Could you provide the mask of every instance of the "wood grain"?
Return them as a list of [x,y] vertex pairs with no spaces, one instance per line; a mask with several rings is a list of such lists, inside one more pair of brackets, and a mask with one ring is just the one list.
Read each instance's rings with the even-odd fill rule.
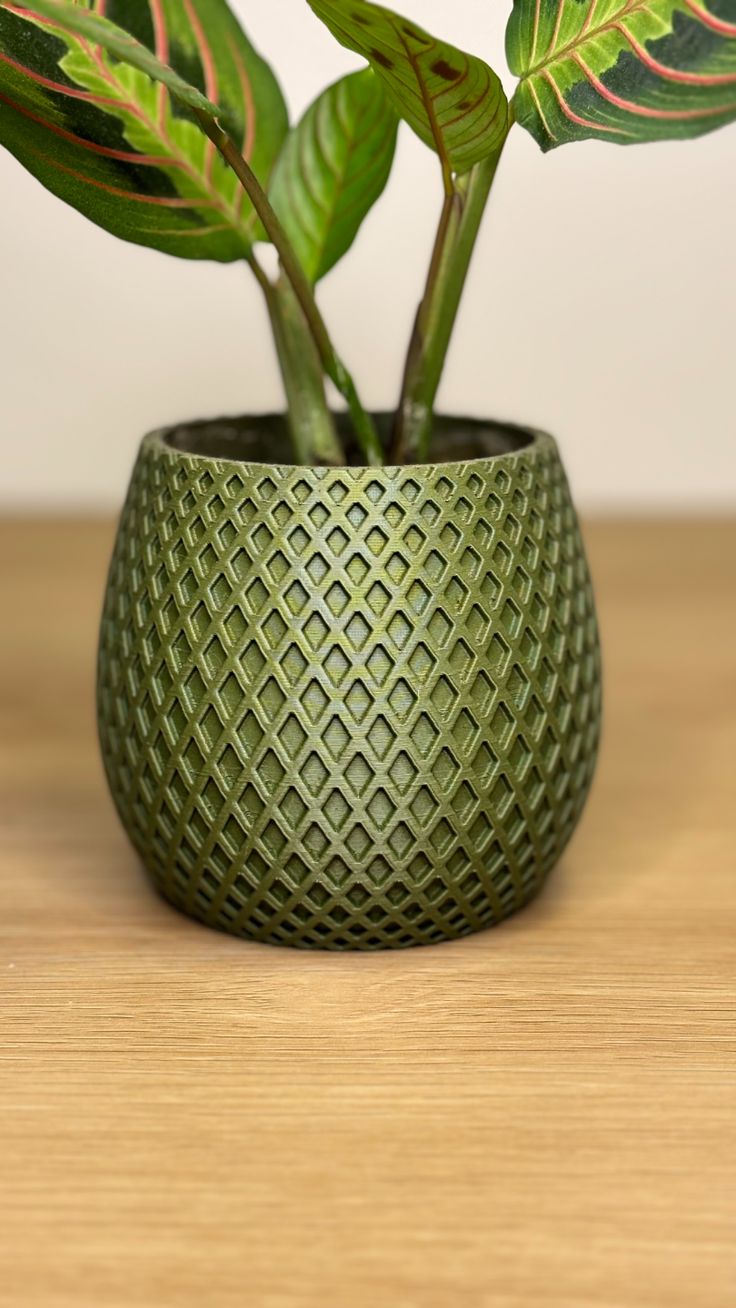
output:
[[736,1300],[734,1259],[736,807],[734,803],[736,524],[665,521],[593,524],[587,532],[603,626],[607,699],[602,763],[582,827],[543,896],[509,924],[465,941],[393,955],[309,955],[229,940],[181,918],[151,893],[119,829],[102,781],[93,728],[94,638],[112,527],[103,523],[6,522],[0,526],[1,700],[0,1153],[0,1304],[9,1308],[307,1308],[330,1304],[355,1308],[730,1308]]

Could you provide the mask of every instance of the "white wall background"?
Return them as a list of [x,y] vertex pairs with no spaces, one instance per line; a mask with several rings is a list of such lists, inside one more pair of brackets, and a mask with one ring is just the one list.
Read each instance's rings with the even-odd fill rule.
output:
[[[482,234],[440,398],[444,409],[527,421],[550,428],[560,438],[579,503],[586,509],[719,509],[736,506],[736,424],[734,394],[736,327],[736,125],[696,141],[628,149],[590,142],[543,155],[521,128],[513,130]],[[140,434],[172,420],[278,407],[281,393],[259,294],[245,268],[184,262],[117,241],[47,194],[8,154],[0,156],[0,366],[2,382],[0,504],[16,508],[99,509],[119,503]],[[354,250],[322,285],[322,305],[342,352],[361,381],[366,402],[379,408],[393,405],[406,339],[425,271],[440,199],[435,158],[403,127],[391,189],[369,219]],[[327,82],[360,63],[337,46],[301,0],[234,0],[254,42],[276,66],[295,115]],[[427,27],[484,56],[504,77],[503,32],[509,5],[481,0],[402,0],[400,7]]]

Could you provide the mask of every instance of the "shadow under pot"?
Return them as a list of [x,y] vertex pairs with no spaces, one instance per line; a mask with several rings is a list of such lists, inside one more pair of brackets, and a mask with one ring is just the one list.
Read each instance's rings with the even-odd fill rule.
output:
[[581,812],[594,770],[600,723],[600,670],[595,610],[579,528],[556,445],[549,435],[503,425],[439,419],[433,461],[422,465],[321,468],[292,465],[283,420],[267,417],[193,424],[151,434],[142,443],[122,515],[109,574],[99,650],[98,701],[100,739],[109,785],[123,824],[156,887],[170,903],[210,926],[253,940],[306,948],[371,949],[436,943],[495,924],[531,899],[565,848]]

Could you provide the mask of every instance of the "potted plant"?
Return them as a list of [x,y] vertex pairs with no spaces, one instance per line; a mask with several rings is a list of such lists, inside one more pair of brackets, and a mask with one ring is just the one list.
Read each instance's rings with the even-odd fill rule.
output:
[[[440,941],[496,922],[530,899],[560,855],[578,819],[591,781],[599,733],[600,677],[595,615],[585,556],[557,447],[550,436],[504,423],[432,416],[435,397],[474,245],[504,144],[515,121],[547,149],[589,137],[621,144],[699,135],[736,118],[736,8],[726,0],[515,0],[507,31],[508,62],[519,80],[510,102],[488,64],[426,33],[417,23],[364,0],[308,0],[339,42],[361,57],[361,68],[327,88],[291,128],[278,83],[222,0],[31,0],[24,5],[0,2],[0,141],[49,189],[115,235],[179,257],[246,262],[263,291],[284,383],[286,414],[183,423],[143,439],[111,562],[100,644],[98,694],[100,738],[110,788],[125,827],[159,890],[174,904],[210,925],[254,939],[307,947],[374,948]],[[443,194],[435,245],[409,346],[397,414],[368,414],[318,308],[315,286],[346,252],[389,178],[400,119],[437,153]],[[279,275],[268,277],[258,256],[263,241],[277,250]],[[339,414],[328,405],[327,382],[345,401]]]

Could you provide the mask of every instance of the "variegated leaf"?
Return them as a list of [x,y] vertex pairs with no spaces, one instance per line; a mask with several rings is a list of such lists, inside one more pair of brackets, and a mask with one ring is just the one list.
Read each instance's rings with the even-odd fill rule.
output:
[[570,141],[592,137],[623,144],[701,135],[736,119],[736,0],[610,0],[516,0],[507,30],[507,53],[510,67],[521,79],[513,100],[516,118],[546,150]]
[[19,5],[0,0],[0,141],[50,190],[114,235],[182,257],[230,261],[244,256],[251,246],[254,214],[236,179],[188,111],[202,108],[218,115],[259,176],[267,180],[288,127],[284,101],[269,68],[256,53],[223,0],[99,0],[75,4],[46,0]]
[[429,35],[416,23],[367,0],[308,0],[310,6],[341,44],[366,58],[383,82],[397,112],[426,144],[437,151],[447,172],[464,173],[480,160],[498,149],[507,131],[508,107],[500,81],[490,67],[481,60]]
[[377,77],[370,68],[344,77],[321,94],[288,136],[274,172],[269,196],[310,280],[316,282],[333,267],[353,243],[363,219],[384,190],[391,168],[395,150],[398,120]]

